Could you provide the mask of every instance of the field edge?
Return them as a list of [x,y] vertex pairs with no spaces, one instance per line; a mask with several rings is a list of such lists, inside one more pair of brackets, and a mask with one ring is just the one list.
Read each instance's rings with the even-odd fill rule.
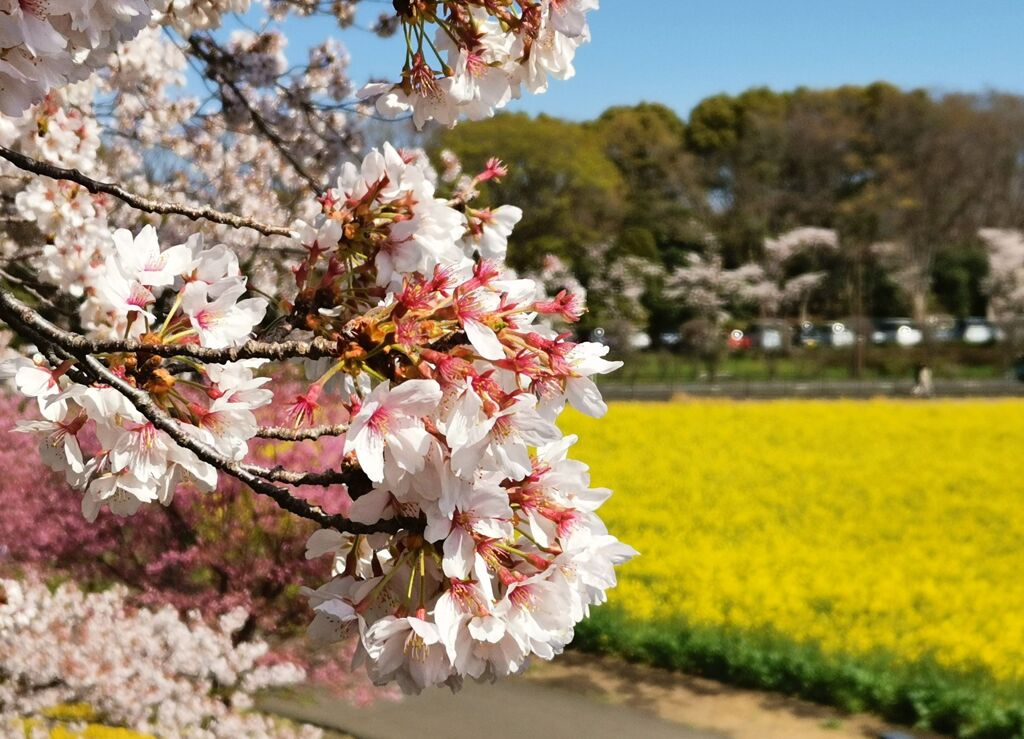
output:
[[948,668],[927,660],[905,662],[880,653],[864,656],[826,654],[814,644],[801,643],[769,630],[752,633],[722,627],[694,626],[681,622],[643,622],[632,619],[612,605],[594,609],[590,617],[578,625],[572,648],[585,652],[617,655],[631,661],[712,679],[740,687],[778,692],[853,712],[868,711],[896,723],[970,739],[999,739],[1024,736],[1024,686],[997,682],[984,671],[965,672]]

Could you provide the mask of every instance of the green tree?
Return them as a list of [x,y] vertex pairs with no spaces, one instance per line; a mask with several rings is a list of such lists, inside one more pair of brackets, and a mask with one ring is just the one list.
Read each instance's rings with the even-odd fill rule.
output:
[[[870,244],[891,242],[889,268],[905,295],[898,302],[920,319],[932,307],[978,303],[977,279],[935,272],[937,255],[944,249],[959,249],[984,225],[1018,226],[1024,218],[1024,99],[1005,95],[951,95],[936,97],[922,90],[904,91],[885,83],[820,90],[800,89],[780,94],[760,87],[735,96],[719,95],[703,100],[692,112],[687,128],[687,146],[700,162],[701,180],[712,208],[709,226],[722,245],[723,258],[732,265],[758,259],[762,239],[800,225],[837,228],[845,249],[832,272],[822,309],[843,314],[853,301],[866,269],[877,271],[879,264],[867,265]],[[876,312],[896,310],[898,306],[888,299]]]
[[985,314],[986,303],[981,290],[982,284],[989,271],[988,259],[983,249],[975,242],[964,244],[957,244],[945,247],[936,254],[932,275],[932,283],[938,305],[947,312],[956,317],[981,316]]
[[553,254],[567,259],[578,267],[584,263],[588,246],[598,241],[614,242],[619,232],[623,217],[625,183],[617,168],[606,155],[600,135],[590,127],[542,115],[535,118],[522,114],[502,114],[486,121],[469,122],[437,135],[431,146],[436,151],[447,148],[458,155],[468,173],[481,171],[489,157],[498,156],[509,166],[509,176],[499,183],[484,183],[481,202],[493,205],[512,203],[524,210],[524,218],[517,228],[509,248],[509,263],[519,270],[537,270],[546,254]]
[[[642,103],[635,106],[609,108],[592,124],[602,137],[606,154],[618,169],[626,185],[624,227],[617,239],[611,256],[618,258],[630,256],[639,257],[670,271],[685,262],[686,255],[704,247],[707,231],[705,225],[709,211],[708,202],[702,186],[698,158],[686,149],[686,123],[670,109],[658,103]],[[680,322],[681,308],[678,302],[663,295],[663,279],[652,273],[641,301],[649,316],[649,328],[656,341],[660,332],[676,330]]]
[[614,107],[606,110],[593,125],[603,139],[605,152],[618,169],[626,185],[626,210],[623,224],[635,234],[642,229],[650,234],[659,252],[669,252],[674,249],[690,250],[701,241],[703,230],[699,225],[705,214],[706,202],[700,185],[698,165],[695,157],[686,150],[686,125],[676,114],[664,105],[653,103],[642,103],[632,107]]

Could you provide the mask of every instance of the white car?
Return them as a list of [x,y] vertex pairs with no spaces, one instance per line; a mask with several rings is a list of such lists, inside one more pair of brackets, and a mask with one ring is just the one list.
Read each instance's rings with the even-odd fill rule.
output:
[[1000,338],[999,332],[998,328],[984,318],[965,318],[962,324],[961,333],[961,338],[964,343],[972,345],[985,345],[997,342]]
[[629,344],[632,349],[642,350],[650,348],[652,344],[652,339],[646,332],[635,332],[628,337]]
[[877,329],[872,333],[872,342],[876,344],[892,344],[907,347],[919,345],[923,340],[923,332],[909,319],[896,318],[894,319],[884,319],[879,321]]
[[828,330],[824,337],[825,343],[832,347],[841,348],[853,346],[856,342],[856,334],[842,322],[834,322],[824,327]]

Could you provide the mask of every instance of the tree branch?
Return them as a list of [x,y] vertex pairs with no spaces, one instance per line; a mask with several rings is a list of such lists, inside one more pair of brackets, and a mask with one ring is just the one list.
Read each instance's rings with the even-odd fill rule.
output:
[[354,472],[335,471],[331,470],[315,472],[299,472],[288,470],[282,467],[268,468],[256,465],[244,464],[239,467],[249,473],[270,481],[284,483],[295,486],[319,486],[324,487],[343,484],[347,485],[355,479]]
[[53,179],[70,181],[80,185],[93,194],[104,193],[117,198],[135,209],[156,214],[174,214],[184,216],[194,221],[205,220],[238,228],[249,228],[269,236],[291,236],[293,232],[289,228],[265,224],[248,218],[204,207],[195,207],[182,203],[156,200],[131,193],[119,185],[95,180],[74,169],[63,168],[37,160],[0,145],[0,156],[20,169]]
[[316,440],[328,436],[343,436],[349,427],[344,424],[323,426],[306,429],[291,429],[284,427],[260,427],[257,431],[257,437],[267,439],[290,441]]
[[250,341],[236,347],[216,349],[189,344],[147,344],[136,341],[94,341],[75,335],[71,335],[77,345],[91,353],[145,353],[166,358],[173,357],[189,357],[203,362],[220,364],[247,359],[265,359],[276,361],[294,358],[316,359],[336,357],[338,352],[337,342],[320,337],[307,341],[292,341],[274,342]]
[[175,345],[163,344],[148,344],[137,341],[117,341],[93,340],[63,330],[43,318],[8,291],[0,289],[0,316],[6,320],[10,315],[17,318],[20,323],[31,327],[35,333],[75,354],[126,353],[145,353],[166,358],[177,357],[188,357],[204,362],[220,364],[247,359],[265,359],[276,361],[292,358],[318,359],[337,356],[337,342],[319,337],[306,341],[271,342],[250,341],[237,347],[214,349],[188,344]]
[[382,532],[396,533],[399,529],[418,528],[420,524],[418,519],[401,518],[370,525],[356,523],[340,515],[330,514],[302,499],[294,497],[287,488],[275,485],[266,478],[254,472],[254,468],[229,460],[208,445],[187,435],[177,422],[154,404],[147,393],[133,387],[113,373],[94,357],[83,353],[79,358],[98,381],[108,384],[123,395],[156,427],[165,432],[179,445],[195,453],[198,458],[236,478],[258,493],[270,497],[284,510],[317,523],[322,527],[355,534]]
[[355,534],[382,532],[394,533],[403,529],[419,530],[423,527],[420,519],[398,518],[369,525],[356,523],[340,515],[330,514],[302,499],[294,497],[288,489],[273,483],[277,481],[298,485],[326,485],[353,482],[360,488],[363,476],[357,470],[351,473],[335,472],[301,473],[243,464],[227,458],[207,444],[188,435],[179,423],[153,402],[148,393],[133,386],[115,374],[91,354],[88,341],[57,327],[28,308],[7,291],[0,288],[0,317],[18,332],[54,345],[80,361],[82,370],[95,381],[113,387],[126,398],[157,428],[165,432],[180,446],[193,452],[201,460],[234,477],[257,493],[270,497],[284,510],[317,523],[322,527]]
[[[256,129],[268,139],[291,166],[298,175],[307,182],[317,195],[323,195],[324,190],[318,180],[311,175],[289,149],[287,144],[247,99],[236,82],[220,72],[216,68],[217,60],[215,53],[224,56],[224,52],[210,40],[193,35],[189,37],[188,44],[193,53],[205,63],[207,72],[214,81],[231,90],[237,100],[245,109]],[[203,42],[207,42],[215,51],[205,48]],[[225,95],[221,94],[222,104]]]

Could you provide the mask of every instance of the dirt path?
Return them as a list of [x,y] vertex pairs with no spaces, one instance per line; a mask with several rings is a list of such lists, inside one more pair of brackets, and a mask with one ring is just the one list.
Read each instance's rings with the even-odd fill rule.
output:
[[838,711],[777,694],[739,689],[713,681],[632,664],[616,658],[591,656],[570,651],[550,663],[537,664],[525,677],[526,681],[552,688],[584,694],[597,702],[641,711],[665,720],[735,739],[834,739],[890,736],[934,739],[937,735],[892,726],[870,715],[846,715]]

